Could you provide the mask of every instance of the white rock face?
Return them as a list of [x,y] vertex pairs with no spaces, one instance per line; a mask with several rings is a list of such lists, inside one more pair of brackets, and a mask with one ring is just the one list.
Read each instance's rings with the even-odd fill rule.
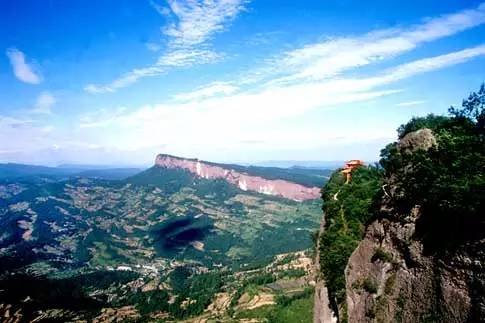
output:
[[268,195],[275,195],[274,188],[273,186],[269,185],[267,186],[260,186],[259,191],[261,193]]
[[238,185],[241,190],[246,191],[247,191],[247,184],[244,180],[240,180],[242,181],[239,181]]
[[319,198],[320,196],[320,189],[317,187],[310,187],[280,179],[267,179],[231,169],[225,168],[221,165],[207,163],[196,159],[187,159],[166,155],[158,155],[154,164],[160,167],[184,169],[202,178],[209,179],[223,179],[245,191],[252,191],[275,196],[279,196],[296,201],[300,201]]

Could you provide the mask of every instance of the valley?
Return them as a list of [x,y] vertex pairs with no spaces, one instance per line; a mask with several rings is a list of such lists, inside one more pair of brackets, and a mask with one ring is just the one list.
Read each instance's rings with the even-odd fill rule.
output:
[[[0,289],[1,312],[15,321],[15,315],[28,319],[94,320],[102,322],[111,317],[140,320],[177,320],[197,317],[205,319],[222,317],[236,321],[264,319],[270,315],[293,315],[282,310],[293,304],[300,304],[310,316],[313,283],[312,248],[311,236],[321,219],[321,201],[315,198],[293,199],[283,197],[276,191],[253,191],[220,177],[209,178],[180,167],[155,166],[123,180],[111,180],[79,175],[58,177],[41,174],[0,179]],[[292,173],[286,169],[267,168],[267,179],[261,177],[266,169],[259,166],[257,182],[284,183],[285,193],[301,195],[302,189],[311,192],[320,190],[311,184],[318,180],[323,182],[330,171],[297,169]],[[245,172],[245,178],[251,181],[252,175]],[[300,183],[288,182],[289,176]],[[44,294],[46,288],[54,291]],[[242,165],[238,172],[245,171]]]

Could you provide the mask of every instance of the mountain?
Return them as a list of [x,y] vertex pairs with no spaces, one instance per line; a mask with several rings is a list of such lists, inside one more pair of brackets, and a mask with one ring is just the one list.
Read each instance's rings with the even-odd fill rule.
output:
[[0,178],[12,178],[26,176],[42,175],[45,176],[64,176],[73,174],[78,171],[74,169],[61,169],[54,167],[31,165],[11,163],[7,163],[5,164],[0,164]]
[[316,299],[317,322],[331,322],[333,317],[340,322],[483,322],[485,315],[485,276],[483,266],[485,258],[485,86],[464,101],[462,109],[450,108],[450,116],[430,116],[412,119],[398,129],[398,140],[382,149],[380,165],[360,167],[352,171],[351,182],[346,182],[340,172],[335,172],[323,189],[325,221],[318,239],[318,256],[323,280],[317,283]]
[[52,167],[22,164],[10,163],[0,164],[0,178],[14,178],[38,176],[65,177],[71,176],[88,177],[94,177],[106,179],[123,179],[133,175],[141,171],[139,168],[123,168],[81,165],[60,165],[57,167]]
[[116,180],[122,180],[128,178],[137,174],[142,170],[138,168],[107,168],[105,169],[87,169],[74,174],[75,176],[82,177],[97,178],[101,179]]
[[345,162],[344,160],[326,161],[308,161],[302,160],[304,161],[298,160],[270,160],[266,161],[263,161],[252,164],[255,166],[269,167],[286,168],[312,169],[329,170],[334,170],[342,166]]
[[[30,173],[23,171],[22,176],[0,178],[0,316],[19,314],[23,320],[56,320],[60,321],[121,319],[144,320],[166,319],[180,320],[199,315],[225,320],[230,316],[245,320],[262,306],[270,306],[272,314],[284,321],[287,315],[311,315],[311,235],[321,219],[320,188],[326,180],[324,171],[307,171],[219,164],[163,155],[159,155],[153,167],[122,180],[103,179],[96,175],[110,170],[93,170],[58,176],[56,167],[45,175],[35,167]],[[278,298],[285,299],[285,303],[277,303]]]
[[[320,186],[325,180],[325,176],[326,172],[312,171],[305,172],[300,170],[288,170],[276,168],[266,168],[251,166],[247,167],[234,165],[228,165],[205,162],[197,159],[189,159],[166,155],[157,155],[155,162],[155,166],[171,169],[184,169],[200,178],[213,179],[223,179],[229,183],[237,186],[244,191],[251,191],[269,195],[278,196],[298,201],[315,199],[320,196]],[[319,186],[313,185],[318,182]]]

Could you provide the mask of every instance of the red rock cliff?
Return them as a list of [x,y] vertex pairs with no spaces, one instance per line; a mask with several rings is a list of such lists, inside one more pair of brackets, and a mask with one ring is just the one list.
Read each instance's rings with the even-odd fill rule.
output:
[[299,201],[320,198],[320,188],[316,187],[309,187],[283,180],[270,180],[257,176],[253,176],[230,169],[227,169],[217,165],[210,164],[194,159],[187,159],[164,155],[158,155],[155,161],[155,165],[162,167],[184,169],[200,177],[208,179],[213,179],[222,178],[235,185],[245,191],[253,191],[265,194],[283,197],[292,200]]

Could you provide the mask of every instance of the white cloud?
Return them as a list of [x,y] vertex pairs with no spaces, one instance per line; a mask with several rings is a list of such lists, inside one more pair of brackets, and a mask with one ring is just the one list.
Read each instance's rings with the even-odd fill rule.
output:
[[397,67],[389,70],[388,74],[382,77],[373,79],[379,84],[393,82],[419,74],[436,70],[446,67],[466,62],[473,58],[485,55],[485,44],[482,45],[434,57],[417,60]]
[[423,23],[412,27],[389,30],[380,30],[369,33],[363,36],[338,38],[330,39],[326,41],[312,44],[288,52],[274,62],[276,72],[283,71],[289,75],[282,75],[276,82],[292,82],[307,79],[317,80],[332,77],[348,70],[378,62],[412,50],[418,46],[444,37],[450,36],[485,23],[485,4],[482,4],[475,9],[467,10],[427,20]]
[[21,119],[5,116],[0,115],[0,129],[11,128],[19,128],[28,125],[32,123],[32,120],[26,119]]
[[[413,50],[418,46],[484,23],[485,4],[475,9],[431,19],[417,26],[392,30],[376,31],[370,34],[335,39],[287,52],[249,72],[246,79],[224,82],[210,82],[189,92],[176,94],[170,100],[160,104],[149,104],[137,107],[108,110],[81,118],[78,126],[71,129],[80,138],[104,151],[143,151],[143,156],[158,153],[161,146],[168,153],[204,158],[208,154],[233,157],[251,153],[265,155],[283,151],[306,152],[322,149],[322,145],[347,147],[352,144],[362,146],[361,142],[373,143],[377,148],[394,135],[397,121],[388,122],[389,117],[363,120],[368,115],[363,108],[373,106],[373,101],[402,91],[399,81],[469,61],[485,55],[485,44],[435,56],[419,59],[396,66],[350,76],[349,72]],[[131,71],[108,85],[88,85],[85,90],[93,92],[111,92],[135,82],[141,78],[166,73],[171,69],[191,66],[220,59],[220,54],[210,50],[206,44],[210,38],[194,34],[184,36],[177,32],[172,33],[168,51],[162,53],[154,65]],[[399,103],[403,107],[426,103],[424,99]],[[172,7],[163,8],[158,10],[165,15],[175,16]],[[223,29],[225,19],[221,26],[206,28],[213,34]],[[169,27],[179,31],[184,30],[176,21]],[[348,123],[343,121],[345,115],[350,118]]]
[[35,150],[42,146],[46,145],[46,135],[49,135],[41,127],[37,126],[35,121],[30,119],[9,117],[0,115],[0,141],[1,145],[0,150],[0,160],[11,160],[16,161],[20,160],[13,158],[19,154],[30,155]]
[[14,74],[17,79],[26,83],[34,84],[38,84],[42,81],[42,77],[33,65],[26,62],[25,54],[17,49],[15,48],[10,48],[6,50],[6,54],[9,59],[13,69]]
[[379,75],[365,78],[345,78],[315,81],[307,81],[296,84],[272,84],[262,87],[258,90],[236,90],[223,83],[214,83],[190,93],[181,94],[176,102],[154,105],[146,105],[134,110],[130,109],[111,115],[93,118],[90,123],[81,123],[80,128],[90,128],[89,132],[112,133],[118,134],[112,141],[103,144],[119,149],[134,149],[141,144],[152,147],[163,142],[167,151],[179,154],[193,156],[200,152],[215,151],[221,152],[228,148],[234,154],[242,146],[237,144],[257,139],[265,145],[253,145],[274,149],[310,149],[317,143],[333,141],[348,144],[360,140],[380,140],[393,137],[395,125],[379,126],[342,127],[340,123],[336,124],[326,124],[324,128],[312,128],[294,121],[301,117],[316,113],[322,109],[328,109],[351,103],[363,102],[394,94],[402,90],[396,89],[382,89],[397,81],[464,62],[485,54],[485,45],[410,62],[385,71]]
[[226,82],[214,82],[187,93],[181,93],[174,96],[174,99],[180,101],[187,101],[199,99],[212,97],[218,95],[226,95],[231,94],[237,91],[238,87]]
[[[240,12],[244,9],[245,0],[189,0],[185,1],[167,0],[169,6],[164,8],[151,0],[151,5],[162,15],[170,19],[170,24],[161,30],[169,38],[167,51],[159,57],[156,63],[147,67],[134,69],[106,85],[87,84],[84,88],[87,92],[96,93],[113,92],[120,88],[128,86],[143,78],[163,74],[173,68],[187,67],[215,62],[223,56],[208,48],[207,43],[214,34],[223,30],[227,22],[232,20]],[[156,44],[150,44],[150,50],[158,48]]]
[[402,102],[395,105],[401,107],[405,107],[412,106],[421,105],[427,102],[426,100],[413,100],[415,101],[410,101]]
[[89,84],[84,87],[85,91],[92,93],[97,93],[114,92],[119,89],[130,85],[142,78],[164,74],[171,68],[178,67],[186,67],[197,64],[206,64],[217,60],[218,56],[216,53],[208,50],[190,49],[181,49],[172,51],[159,57],[156,65],[143,68],[135,69],[123,75],[109,84],[100,86],[92,84]]
[[204,64],[212,62],[216,60],[220,57],[220,55],[210,50],[192,48],[194,49],[188,49],[179,49],[171,51],[159,57],[157,64],[158,66],[173,67],[182,67],[189,66],[197,64]]
[[56,103],[57,101],[55,97],[49,92],[47,91],[43,91],[37,98],[34,109],[31,111],[34,113],[45,114],[49,114],[52,112],[51,109]]
[[177,47],[192,47],[206,42],[214,33],[222,31],[227,21],[236,17],[243,8],[244,1],[240,0],[195,0],[187,1],[167,0],[170,10],[166,10],[164,14],[169,13],[173,20],[163,31],[167,36],[171,37],[171,45]]
[[153,52],[157,52],[161,49],[161,45],[156,43],[149,42],[145,44],[146,48],[151,51]]
[[135,69],[123,75],[109,84],[105,85],[101,85],[89,84],[84,87],[84,90],[91,93],[96,93],[115,92],[117,89],[125,87],[134,83],[140,79],[145,77],[159,75],[166,71],[165,67],[161,66],[152,66],[150,67]]

